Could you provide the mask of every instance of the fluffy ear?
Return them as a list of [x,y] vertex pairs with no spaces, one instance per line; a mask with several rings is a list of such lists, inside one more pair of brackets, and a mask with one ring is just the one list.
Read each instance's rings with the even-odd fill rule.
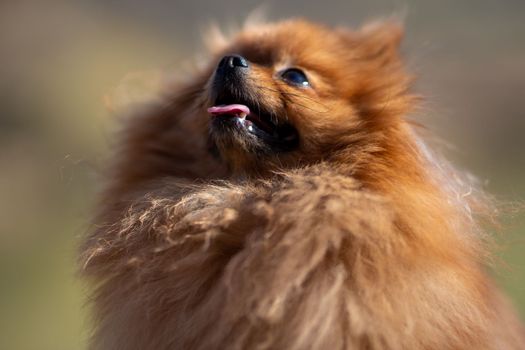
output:
[[203,41],[207,50],[211,53],[214,54],[219,52],[226,48],[230,40],[231,35],[227,34],[215,23],[212,23],[206,27],[202,32]]
[[244,30],[256,29],[268,23],[267,18],[268,9],[266,4],[260,4],[254,9],[250,11],[245,20],[243,26]]
[[404,29],[402,23],[399,21],[390,19],[385,21],[374,21],[363,26],[358,33],[362,39],[370,42],[370,44],[375,45],[380,51],[397,52],[404,35]]
[[352,31],[343,27],[338,29],[339,34],[351,45],[359,51],[362,51],[362,55],[367,58],[383,58],[387,60],[398,56],[399,49],[404,33],[404,29],[401,21],[392,19],[380,20],[368,23],[363,26],[357,31]]
[[[392,116],[399,116],[406,115],[415,104],[416,98],[409,92],[413,77],[405,71],[403,63],[400,58],[399,49],[403,34],[403,27],[400,22],[391,20],[373,22],[365,25],[361,28],[355,31],[341,29],[340,32],[354,56],[354,64],[360,64],[359,71],[363,79],[357,79],[356,88],[357,93],[354,97],[354,102],[362,115],[377,122],[384,121],[389,123],[400,121]],[[384,127],[386,123],[376,124]]]
[[232,21],[226,28],[222,28],[216,23],[211,23],[201,31],[204,43],[209,52],[213,54],[224,51],[238,32],[256,29],[266,23],[266,11],[265,6],[260,5],[250,12],[246,17],[245,21],[241,24]]

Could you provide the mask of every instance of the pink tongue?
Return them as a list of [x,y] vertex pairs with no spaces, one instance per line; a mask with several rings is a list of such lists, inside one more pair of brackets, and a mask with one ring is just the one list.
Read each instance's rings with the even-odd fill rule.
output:
[[232,105],[216,106],[210,107],[207,111],[211,114],[215,116],[224,114],[228,114],[231,115],[231,114],[241,116],[239,117],[244,117],[250,113],[250,111],[248,107],[244,105],[240,104],[230,104]]

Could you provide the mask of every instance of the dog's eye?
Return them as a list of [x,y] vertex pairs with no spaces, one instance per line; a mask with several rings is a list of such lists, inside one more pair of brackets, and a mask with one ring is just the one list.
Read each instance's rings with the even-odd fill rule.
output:
[[304,72],[299,69],[295,68],[291,68],[286,70],[281,74],[282,79],[291,84],[306,87],[308,87],[310,84]]

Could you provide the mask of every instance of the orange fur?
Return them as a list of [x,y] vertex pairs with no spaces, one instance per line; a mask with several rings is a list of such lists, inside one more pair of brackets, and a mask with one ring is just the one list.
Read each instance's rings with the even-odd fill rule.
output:
[[[169,90],[165,103],[126,121],[95,225],[82,248],[83,274],[96,284],[93,297],[96,328],[91,347],[104,349],[524,349],[525,341],[520,323],[486,273],[487,241],[478,222],[487,210],[483,198],[445,162],[431,154],[405,118],[417,100],[410,90],[411,78],[404,70],[397,50],[403,31],[396,23],[375,23],[357,31],[340,28],[333,29],[299,20],[249,27],[212,52],[210,64],[185,85]],[[211,78],[218,59],[229,52],[243,55],[252,63],[244,88],[261,105],[296,128],[301,142],[296,150],[280,153],[254,153],[240,139],[208,138]],[[307,71],[313,89],[298,89],[276,78],[275,72],[290,65]],[[218,158],[210,149],[210,143],[219,150]]]

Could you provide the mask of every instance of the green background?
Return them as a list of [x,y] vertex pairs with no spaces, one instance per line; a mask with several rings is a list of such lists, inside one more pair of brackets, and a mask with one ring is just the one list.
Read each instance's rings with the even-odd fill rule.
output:
[[[81,235],[85,232],[94,197],[100,186],[99,172],[111,147],[116,118],[107,110],[124,108],[132,101],[147,99],[160,78],[193,64],[202,50],[200,31],[210,20],[227,26],[241,23],[247,14],[259,4],[255,1],[126,1],[122,0],[58,1],[19,0],[0,2],[0,349],[84,349],[88,335],[88,316],[84,306],[86,289],[75,277],[75,249]],[[426,98],[413,118],[423,123],[441,140],[440,147],[460,168],[469,170],[485,183],[487,190],[503,201],[518,201],[525,196],[525,136],[525,2],[520,0],[442,1],[296,1],[267,1],[267,12],[270,19],[303,16],[330,24],[356,26],[369,19],[393,14],[404,19],[407,31],[403,50],[410,70],[418,76],[417,90]],[[496,265],[495,276],[508,291],[521,314],[525,316],[525,215],[518,213],[505,220],[497,253],[502,259]]]

